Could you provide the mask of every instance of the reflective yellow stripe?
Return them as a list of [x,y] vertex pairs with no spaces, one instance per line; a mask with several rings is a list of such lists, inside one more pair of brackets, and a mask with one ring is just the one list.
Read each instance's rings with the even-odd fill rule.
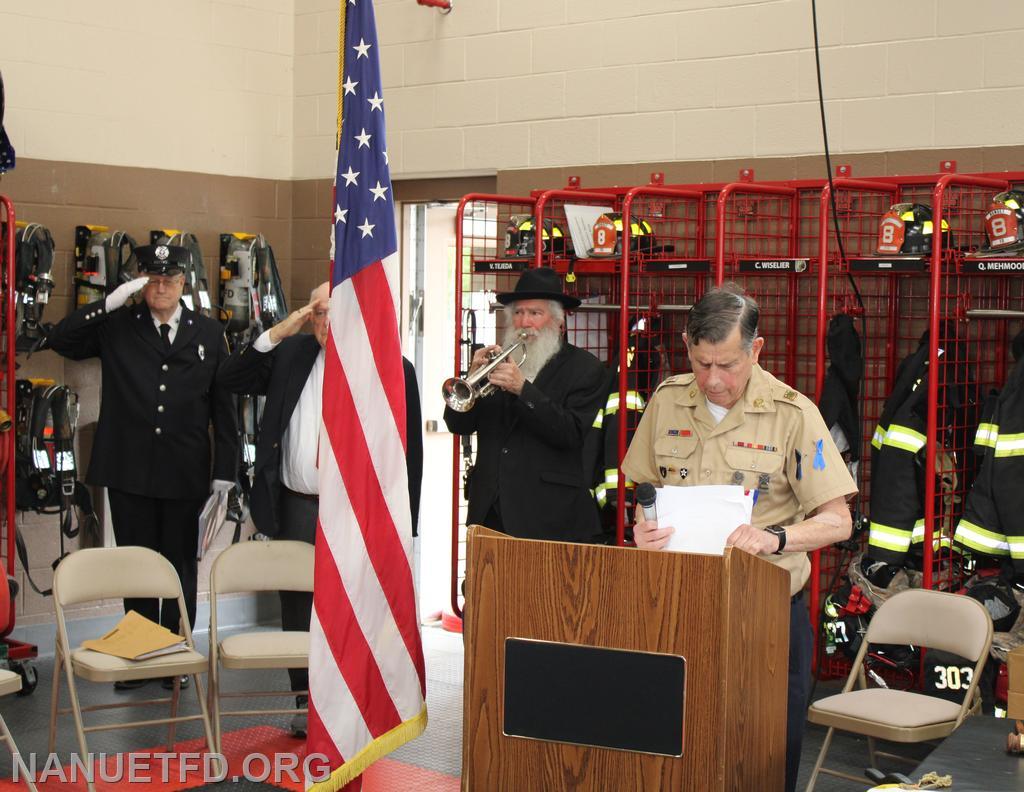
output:
[[1016,560],[1024,560],[1024,537],[1020,536],[1009,536],[1008,540],[1010,556]]
[[999,434],[995,444],[995,457],[1024,456],[1024,433],[1016,434]]
[[869,528],[869,544],[882,548],[898,552],[904,552],[908,550],[911,543],[912,531],[901,529],[871,521]]
[[871,444],[875,449],[880,449],[885,440],[886,432],[879,424],[875,429]]
[[[605,469],[605,479],[604,484],[610,488],[617,488],[618,482],[618,470],[615,468]],[[625,478],[625,486],[628,488],[634,486],[634,482],[627,478]]]
[[607,494],[605,484],[600,484],[591,491],[599,507],[604,507],[607,502]]
[[897,425],[891,425],[886,433],[883,445],[899,448],[914,453],[918,452],[926,443],[926,436],[908,427]]
[[603,423],[605,412],[604,410],[599,410],[596,415],[594,421],[592,425],[593,428],[600,429],[603,427]]
[[1008,555],[1010,551],[1010,545],[1006,536],[989,530],[975,524],[965,519],[961,519],[955,531],[954,537],[956,541],[972,549],[992,555]]
[[976,445],[995,447],[996,441],[999,436],[999,430],[998,425],[987,423],[980,423],[974,441]]
[[916,521],[912,531],[911,538],[912,543],[919,543],[923,542],[925,533],[925,526],[923,518]]
[[[626,409],[636,411],[643,410],[645,406],[645,402],[638,392],[634,391],[628,391],[626,395]],[[618,411],[619,405],[619,394],[616,392],[610,395],[605,406],[605,413],[610,415]]]

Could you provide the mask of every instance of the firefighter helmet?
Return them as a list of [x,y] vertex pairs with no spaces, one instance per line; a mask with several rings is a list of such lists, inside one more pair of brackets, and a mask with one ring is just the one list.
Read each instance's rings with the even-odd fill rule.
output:
[[993,197],[988,211],[985,216],[985,229],[990,249],[999,250],[1020,246],[1024,241],[1024,191],[1010,190],[999,193]]
[[[512,215],[510,219],[506,230],[505,247],[505,255],[511,257],[531,257],[535,255],[535,217],[531,215]],[[567,235],[561,225],[548,218],[543,221],[541,237],[541,249],[544,254],[552,253],[558,255],[565,255]]]
[[[918,203],[901,203],[891,206],[880,221],[876,252],[882,255],[912,255],[923,256],[930,255],[932,251],[933,228],[932,211],[929,206]],[[943,247],[949,247],[952,243],[948,222],[942,220]]]
[[[594,226],[594,246],[589,252],[589,256],[620,256],[622,252],[621,242],[623,222],[621,213],[606,213],[599,216]],[[653,253],[656,242],[653,226],[646,220],[632,214],[630,224],[630,252]],[[609,229],[609,222],[615,231],[615,239],[614,246],[610,245],[608,240],[600,237],[602,233],[607,233]]]
[[1021,608],[1009,584],[997,577],[978,580],[967,587],[965,594],[977,600],[988,610],[993,622],[993,629],[997,632],[1010,632],[1014,627],[1021,612]]

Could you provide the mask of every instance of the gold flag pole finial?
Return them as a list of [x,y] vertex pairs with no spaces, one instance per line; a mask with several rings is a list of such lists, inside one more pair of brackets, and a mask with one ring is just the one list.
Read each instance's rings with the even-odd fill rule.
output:
[[336,150],[340,150],[340,143],[342,130],[343,112],[343,92],[345,53],[344,47],[345,41],[346,11],[346,0],[340,0],[340,5],[338,51],[337,106],[336,139]]

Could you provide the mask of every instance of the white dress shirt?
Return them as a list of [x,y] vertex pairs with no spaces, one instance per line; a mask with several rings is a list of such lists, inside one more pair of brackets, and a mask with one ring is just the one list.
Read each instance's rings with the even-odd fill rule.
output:
[[[281,441],[281,481],[286,488],[304,494],[319,495],[318,456],[320,430],[322,419],[322,395],[325,360],[324,350],[320,348],[288,423]],[[269,352],[277,346],[270,338],[270,331],[266,330],[256,341],[253,346],[256,351],[263,353]]]
[[[183,309],[182,305],[179,303],[173,315],[166,323],[170,326],[169,335],[169,343],[173,344],[180,322]],[[153,322],[159,336],[160,334],[160,326],[166,322],[161,322],[156,316],[152,316]]]

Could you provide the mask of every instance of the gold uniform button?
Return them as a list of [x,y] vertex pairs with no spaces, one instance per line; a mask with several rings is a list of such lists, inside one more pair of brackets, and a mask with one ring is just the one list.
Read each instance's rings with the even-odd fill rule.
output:
[[696,395],[697,391],[694,387],[689,393],[689,398],[694,398]]

